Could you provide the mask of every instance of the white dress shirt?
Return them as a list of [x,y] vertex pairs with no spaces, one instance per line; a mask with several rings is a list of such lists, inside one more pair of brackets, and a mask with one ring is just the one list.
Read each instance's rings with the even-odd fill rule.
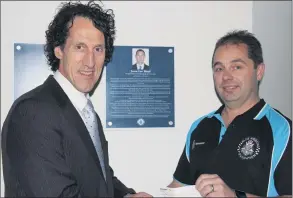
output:
[[[77,90],[61,73],[57,70],[54,75],[55,80],[56,80],[68,97],[78,112],[82,119],[83,119],[82,113],[81,113],[87,103],[87,99],[90,99],[89,94],[85,94]],[[85,122],[84,119],[83,121]]]

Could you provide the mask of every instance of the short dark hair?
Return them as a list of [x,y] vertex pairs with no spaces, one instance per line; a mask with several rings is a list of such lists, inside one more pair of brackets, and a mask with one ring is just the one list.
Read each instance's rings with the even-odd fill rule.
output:
[[235,45],[242,44],[246,44],[248,49],[248,56],[254,63],[254,67],[256,68],[259,64],[263,63],[263,57],[262,48],[260,43],[256,37],[251,33],[246,30],[234,30],[230,32],[229,32],[218,40],[215,46],[212,59],[212,66],[213,64],[213,63],[215,52],[218,48],[224,45],[230,44]]
[[136,52],[136,56],[138,53],[139,52],[143,52],[145,56],[145,51],[142,49],[138,49]]
[[89,19],[93,22],[94,26],[104,34],[105,40],[105,57],[104,66],[111,61],[114,49],[114,42],[116,30],[115,29],[115,23],[113,9],[103,10],[101,6],[97,4],[92,0],[85,4],[80,3],[82,2],[75,2],[61,3],[60,8],[58,12],[55,16],[52,22],[49,24],[48,29],[45,33],[46,35],[46,43],[44,47],[44,53],[47,59],[47,62],[53,72],[59,69],[59,59],[55,56],[54,52],[54,48],[59,46],[63,48],[68,37],[69,30],[72,25],[75,18],[79,16]]

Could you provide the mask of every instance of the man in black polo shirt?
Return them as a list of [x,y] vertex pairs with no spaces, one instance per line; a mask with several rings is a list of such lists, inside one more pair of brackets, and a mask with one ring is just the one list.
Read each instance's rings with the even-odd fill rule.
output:
[[264,74],[265,68],[263,61],[261,44],[252,34],[246,31],[233,31],[219,39],[215,47],[212,62],[213,76],[216,92],[223,104],[219,109],[198,119],[193,123],[187,136],[186,144],[174,174],[174,179],[168,187],[180,187],[186,185],[194,185],[203,197],[218,197],[222,196],[231,197],[262,196],[269,197],[285,195],[292,195],[292,138],[291,131],[292,121],[276,110],[259,97],[259,84]]

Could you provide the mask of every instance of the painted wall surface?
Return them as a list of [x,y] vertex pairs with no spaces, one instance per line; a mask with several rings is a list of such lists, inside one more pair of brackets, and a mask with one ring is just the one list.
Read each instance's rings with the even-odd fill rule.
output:
[[261,84],[260,95],[275,108],[291,119],[292,119],[292,1],[253,1],[253,18],[252,23],[253,31],[261,42],[263,50],[264,61],[266,65],[266,71],[265,76]]

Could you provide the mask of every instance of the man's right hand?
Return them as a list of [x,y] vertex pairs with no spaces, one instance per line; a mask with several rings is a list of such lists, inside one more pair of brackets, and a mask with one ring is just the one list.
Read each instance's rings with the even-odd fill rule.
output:
[[127,198],[140,197],[153,197],[153,196],[145,192],[139,192],[135,194],[128,194],[125,196],[123,196]]

